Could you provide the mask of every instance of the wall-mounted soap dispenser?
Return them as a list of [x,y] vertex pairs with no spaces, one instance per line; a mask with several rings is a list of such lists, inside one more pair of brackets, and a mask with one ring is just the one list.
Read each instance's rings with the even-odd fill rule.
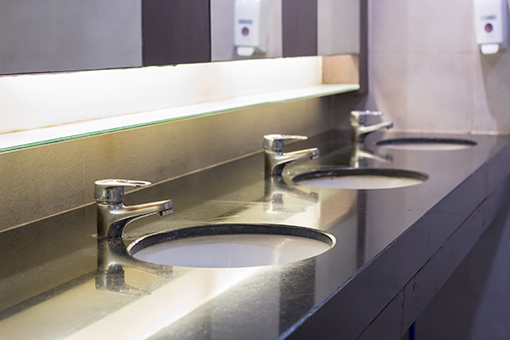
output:
[[234,44],[237,48],[237,54],[241,56],[251,56],[256,51],[265,53],[267,49],[269,14],[269,7],[268,0],[236,0],[235,3],[234,26]]
[[474,0],[475,27],[476,31],[476,40],[480,46],[482,54],[493,54],[498,52],[500,48],[507,48],[508,30],[508,21],[509,17],[507,0]]

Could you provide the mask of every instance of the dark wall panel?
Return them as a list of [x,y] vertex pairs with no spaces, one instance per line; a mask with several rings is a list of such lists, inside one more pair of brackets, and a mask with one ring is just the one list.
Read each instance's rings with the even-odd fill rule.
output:
[[210,24],[210,11],[209,0],[142,0],[142,12],[143,66],[163,65],[206,62],[211,61]]
[[369,80],[368,71],[369,56],[368,49],[368,31],[369,27],[368,16],[368,0],[360,0],[360,44],[359,67],[359,76],[360,88],[359,93],[364,94],[368,93]]
[[313,56],[317,55],[317,36],[318,38],[317,23],[317,0],[282,0],[282,17],[283,57],[309,56]]

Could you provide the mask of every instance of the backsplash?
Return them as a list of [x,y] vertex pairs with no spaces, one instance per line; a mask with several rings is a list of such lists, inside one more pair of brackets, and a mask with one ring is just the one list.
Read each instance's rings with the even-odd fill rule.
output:
[[[13,151],[0,154],[0,212],[1,218],[0,231],[84,205],[93,202],[94,181],[100,179],[115,178],[145,180],[155,183],[262,150],[262,135],[274,133],[297,134],[312,136],[331,129],[333,125],[332,101],[350,98],[356,94],[347,93],[339,96],[306,99],[258,106],[188,119],[172,121],[165,123]],[[263,163],[259,170],[263,173]]]
[[510,51],[507,50],[494,55],[482,55],[476,42],[474,23],[473,2],[462,0],[442,1],[438,0],[418,1],[385,0],[370,2],[369,16],[370,72],[370,100],[366,107],[383,111],[389,120],[394,120],[396,129],[403,130],[430,131],[448,131],[482,133],[510,133],[510,71]]

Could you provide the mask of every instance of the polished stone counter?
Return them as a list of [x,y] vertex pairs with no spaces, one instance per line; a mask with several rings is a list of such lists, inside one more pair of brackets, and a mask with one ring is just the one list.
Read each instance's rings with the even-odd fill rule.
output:
[[[506,208],[510,154],[509,136],[447,135],[442,136],[476,141],[479,145],[461,150],[439,151],[412,151],[388,149],[376,146],[375,142],[382,139],[413,136],[405,133],[379,132],[368,136],[364,151],[378,155],[379,159],[361,158],[354,165],[352,157],[356,151],[350,143],[348,132],[331,131],[305,141],[287,145],[289,151],[312,147],[320,147],[321,157],[315,160],[297,162],[284,168],[285,185],[274,186],[264,180],[263,154],[259,153],[202,171],[177,178],[128,194],[124,204],[128,205],[172,198],[175,212],[165,217],[153,216],[135,221],[126,227],[122,247],[145,235],[182,227],[223,223],[267,223],[303,226],[327,231],[335,236],[336,244],[332,249],[318,256],[289,264],[231,269],[210,269],[173,267],[157,272],[144,268],[123,267],[124,275],[104,285],[96,272],[98,256],[105,249],[96,235],[96,210],[93,204],[0,233],[0,334],[6,339],[100,339],[114,338],[137,339],[192,339],[365,338],[387,320],[397,323],[398,333],[412,322],[424,307],[442,277],[449,276],[499,210]],[[390,168],[420,171],[430,176],[426,182],[412,187],[375,190],[342,190],[310,187],[292,183],[291,177],[307,171],[353,166],[375,168]],[[435,271],[427,270],[438,258],[444,265]]]

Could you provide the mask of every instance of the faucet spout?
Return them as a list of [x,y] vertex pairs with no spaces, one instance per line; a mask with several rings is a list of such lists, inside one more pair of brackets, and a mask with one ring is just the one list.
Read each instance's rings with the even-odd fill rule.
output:
[[278,153],[270,152],[266,151],[266,163],[267,167],[266,172],[271,174],[271,176],[280,176],[282,173],[284,167],[288,164],[295,161],[308,158],[311,159],[315,159],[319,157],[319,150],[316,148],[311,148],[302,150],[284,153],[282,152]]
[[124,196],[124,188],[127,186],[149,186],[150,182],[118,180],[104,180],[95,182],[95,194],[98,211],[97,222],[98,236],[112,238],[120,238],[126,225],[131,222],[139,218],[152,215],[158,213],[162,216],[173,212],[173,204],[171,200],[167,200],[131,206],[126,206],[123,204]]
[[166,200],[164,201],[155,202],[131,206],[124,206],[123,203],[112,205],[98,203],[98,235],[112,238],[121,237],[125,226],[129,223],[137,219],[152,215],[158,213],[162,216],[173,212],[173,204],[171,200]]
[[360,127],[359,130],[358,129],[360,135],[365,134],[369,134],[367,133],[373,132],[377,130],[385,128],[389,129],[393,127],[393,122],[381,122],[383,123],[375,124],[373,125]]
[[303,158],[315,159],[319,157],[319,149],[317,148],[308,148],[310,149],[306,149],[290,152],[285,153],[282,155],[285,155],[293,161]]
[[394,126],[393,122],[383,122],[376,124],[365,126],[368,116],[379,116],[383,114],[381,112],[369,111],[351,111],[351,125],[353,132],[353,140],[360,143],[364,142],[365,137],[370,133],[384,128],[390,129]]

